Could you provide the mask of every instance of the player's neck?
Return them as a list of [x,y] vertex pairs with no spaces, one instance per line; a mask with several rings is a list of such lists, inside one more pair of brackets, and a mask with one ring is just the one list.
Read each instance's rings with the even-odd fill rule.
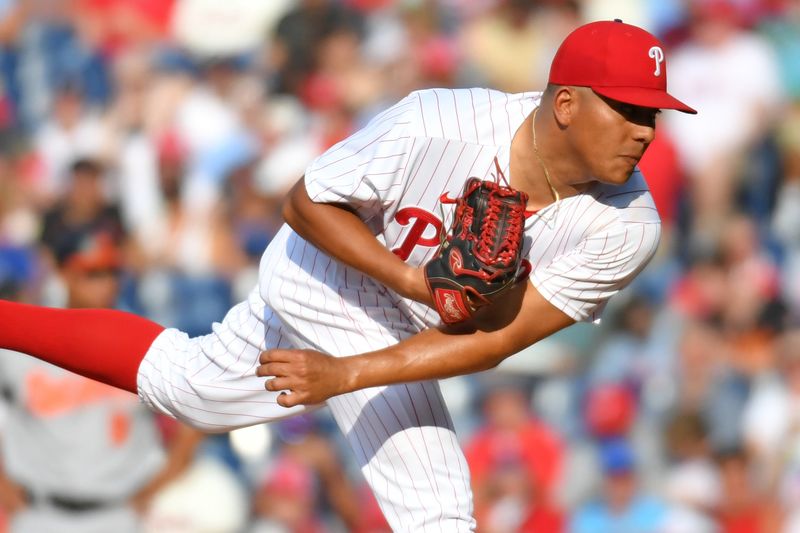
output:
[[[565,148],[559,146],[558,132],[553,131],[542,111],[532,112],[518,129],[512,142],[510,169],[511,185],[527,193],[529,197],[528,207],[535,210],[543,208],[559,199],[576,195],[586,189],[588,185],[581,171],[574,163],[574,159]],[[534,118],[536,119],[535,128],[535,146],[534,143]]]

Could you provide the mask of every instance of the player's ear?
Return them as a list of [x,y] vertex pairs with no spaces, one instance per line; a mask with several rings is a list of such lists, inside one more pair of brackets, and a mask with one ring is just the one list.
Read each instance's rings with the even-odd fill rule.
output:
[[578,111],[581,96],[578,87],[566,86],[549,86],[551,93],[551,99],[554,117],[558,123],[560,127],[564,128],[569,126],[574,119]]

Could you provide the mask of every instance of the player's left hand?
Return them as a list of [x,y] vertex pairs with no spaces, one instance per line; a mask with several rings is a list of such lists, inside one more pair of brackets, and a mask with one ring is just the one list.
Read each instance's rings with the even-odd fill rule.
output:
[[260,356],[260,365],[255,372],[258,377],[272,377],[265,382],[266,391],[284,392],[277,397],[278,404],[284,407],[319,404],[331,397],[347,392],[348,375],[343,360],[313,350],[275,349],[263,352]]

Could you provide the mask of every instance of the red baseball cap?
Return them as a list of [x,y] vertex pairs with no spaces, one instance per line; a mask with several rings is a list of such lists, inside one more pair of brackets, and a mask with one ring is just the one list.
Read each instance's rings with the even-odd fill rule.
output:
[[119,269],[122,265],[122,257],[120,248],[114,241],[110,234],[102,231],[95,234],[87,234],[80,237],[73,245],[73,249],[66,251],[62,263],[68,269],[83,272],[104,269]]
[[665,109],[674,109],[695,115],[697,111],[667,93],[667,81],[666,58],[663,45],[656,37],[644,30],[617,20],[593,22],[579,27],[567,36],[559,48],[551,65],[549,80],[551,84],[589,87],[602,96],[625,103],[646,107]]

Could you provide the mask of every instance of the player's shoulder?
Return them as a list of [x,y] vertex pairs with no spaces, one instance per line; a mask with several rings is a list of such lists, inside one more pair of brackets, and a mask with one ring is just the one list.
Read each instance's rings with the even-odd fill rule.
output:
[[503,103],[523,98],[531,98],[536,97],[542,93],[535,92],[511,93],[489,88],[476,87],[469,88],[429,88],[417,90],[410,93],[408,97],[416,99],[424,106],[440,104],[444,101],[463,103],[467,103],[478,107],[491,104]]
[[598,184],[593,190],[593,196],[597,202],[611,208],[616,219],[625,224],[632,223],[660,224],[660,218],[653,198],[645,178],[641,171],[637,168],[625,184],[617,185]]
[[415,133],[421,137],[439,137],[479,144],[498,144],[510,141],[510,136],[517,129],[512,125],[523,120],[539,102],[541,92],[509,93],[489,88],[429,88],[411,92],[404,101],[416,101]]

